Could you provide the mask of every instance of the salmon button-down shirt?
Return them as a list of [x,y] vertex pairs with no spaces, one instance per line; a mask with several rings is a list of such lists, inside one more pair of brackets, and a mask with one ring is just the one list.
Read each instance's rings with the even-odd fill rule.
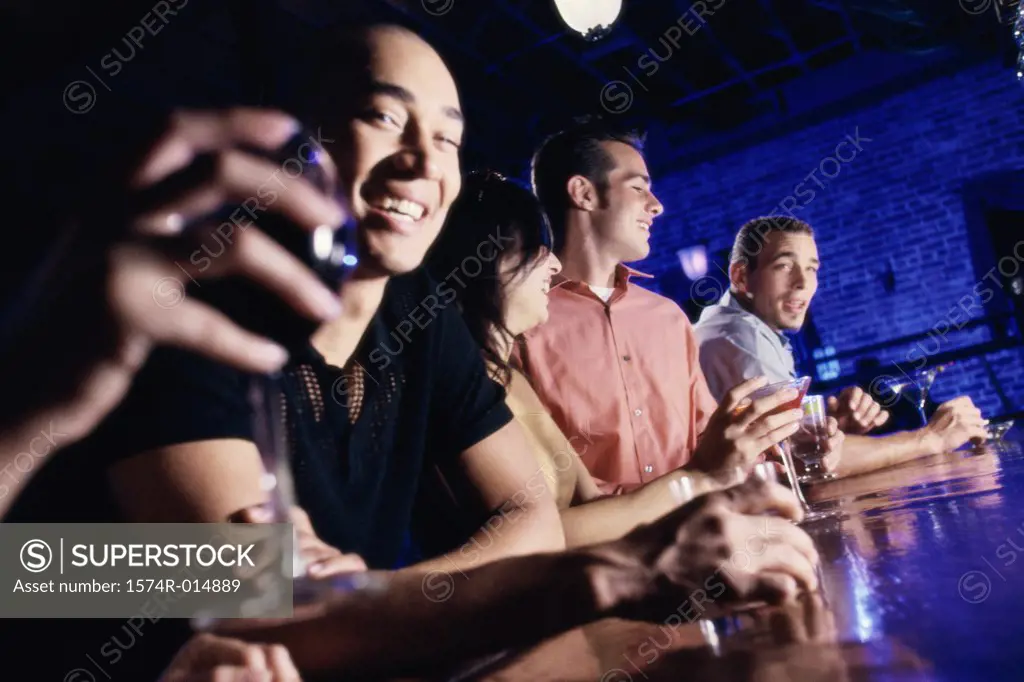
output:
[[549,320],[525,334],[519,357],[523,368],[544,405],[575,448],[603,492],[618,493],[636,488],[687,463],[716,405],[699,365],[699,346],[691,324],[680,307],[671,300],[629,282],[631,277],[651,277],[622,265],[617,269],[615,288],[606,304],[585,284],[558,276],[549,295]]

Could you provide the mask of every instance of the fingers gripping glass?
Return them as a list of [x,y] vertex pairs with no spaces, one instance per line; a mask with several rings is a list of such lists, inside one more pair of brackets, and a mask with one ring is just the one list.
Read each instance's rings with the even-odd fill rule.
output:
[[[790,438],[771,448],[783,465],[789,482],[804,511],[804,522],[811,522],[835,516],[839,510],[820,510],[812,508],[806,499],[800,485],[800,476],[796,469],[791,448]],[[774,409],[770,414],[783,412],[801,407],[805,395],[810,385],[811,378],[807,376],[772,384],[756,390],[748,396],[752,401],[771,396],[782,390],[793,388],[797,390],[798,394],[794,399],[790,400]]]
[[[700,618],[697,623],[704,640],[714,656],[721,656],[723,640],[739,630],[739,611],[733,611],[714,618]],[[749,473],[744,467],[737,466],[728,473],[726,486],[740,485],[749,477],[767,482],[778,482],[777,466],[776,462],[758,462]],[[669,488],[677,504],[683,505],[697,497],[698,487],[693,477],[684,473],[670,481]]]
[[[724,635],[724,629],[726,625],[725,618],[712,620],[713,619],[700,618],[698,624],[701,633],[714,655],[721,656],[721,640]],[[694,499],[697,495],[697,487],[693,478],[689,475],[684,473],[670,481],[669,486],[670,491],[677,504],[683,505]]]

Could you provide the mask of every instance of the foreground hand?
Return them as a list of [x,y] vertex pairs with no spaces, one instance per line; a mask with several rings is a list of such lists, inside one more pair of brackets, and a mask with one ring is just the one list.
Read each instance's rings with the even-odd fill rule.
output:
[[932,453],[938,453],[957,449],[969,441],[984,441],[989,437],[985,427],[988,423],[968,396],[962,396],[940,405],[927,424],[922,430]]
[[792,598],[802,589],[817,589],[815,566],[820,558],[809,536],[790,521],[802,520],[803,513],[793,493],[778,484],[751,479],[741,485],[700,496],[654,523],[639,527],[618,541],[601,545],[588,550],[599,562],[596,581],[599,600],[626,617],[664,619],[666,604],[685,601],[700,614],[711,605],[718,607],[757,599],[777,603]]
[[[6,390],[18,395],[20,411],[7,411],[0,426],[34,430],[52,420],[66,437],[63,446],[87,434],[120,400],[154,344],[166,344],[192,350],[247,371],[265,372],[279,368],[287,359],[282,348],[245,330],[208,305],[185,297],[185,286],[192,280],[238,275],[261,284],[310,320],[325,321],[341,312],[336,298],[300,260],[255,227],[235,229],[233,223],[203,224],[197,220],[225,205],[238,205],[266,195],[262,190],[272,178],[276,199],[264,199],[263,210],[278,213],[303,230],[341,223],[342,209],[300,177],[289,177],[273,164],[240,148],[244,146],[276,150],[296,132],[296,124],[283,114],[254,110],[237,110],[226,112],[185,112],[174,115],[167,128],[120,185],[112,183],[100,209],[82,208],[51,254],[49,274],[39,289],[26,293],[27,314],[13,323],[14,341],[0,360]],[[203,245],[217,258],[195,258]]]
[[[339,574],[367,571],[367,566],[362,558],[355,554],[345,554],[336,548],[326,543],[317,536],[307,513],[299,507],[293,507],[290,514],[297,538],[299,552],[307,567],[307,574],[314,578],[324,578]],[[232,516],[232,521],[243,523],[271,523],[274,517],[265,507],[258,505],[244,509]]]
[[856,386],[852,386],[843,390],[838,397],[832,396],[828,398],[827,405],[828,413],[837,419],[841,431],[858,435],[865,434],[885,424],[890,417],[890,413],[882,408],[869,393]]
[[825,601],[821,594],[813,593],[804,595],[794,602],[776,607],[767,614],[768,626],[772,633],[775,644],[782,646],[795,643],[833,644],[838,641],[839,635],[834,613]]
[[739,467],[749,472],[761,454],[797,431],[803,414],[799,408],[787,410],[773,414],[780,406],[799,397],[796,389],[786,389],[770,396],[751,401],[747,396],[768,382],[763,376],[741,383],[728,392],[722,402],[709,420],[688,467],[709,473],[724,472],[732,473]]
[[200,634],[193,637],[177,654],[158,682],[301,682],[301,677],[287,650],[279,645],[268,645],[252,644],[207,634]]

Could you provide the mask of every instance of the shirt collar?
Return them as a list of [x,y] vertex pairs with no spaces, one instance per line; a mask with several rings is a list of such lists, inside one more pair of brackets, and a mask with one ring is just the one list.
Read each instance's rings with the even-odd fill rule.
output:
[[[623,264],[617,264],[615,272],[615,283],[613,288],[617,290],[625,290],[630,280],[634,277],[653,279],[654,275],[648,274],[632,268]],[[568,290],[580,292],[584,290],[589,291],[589,286],[585,283],[569,279],[560,273],[552,278],[552,289],[564,287]]]
[[757,326],[772,336],[778,339],[783,348],[788,351],[792,350],[789,338],[783,332],[778,332],[773,329],[756,315],[752,313],[741,305],[737,299],[731,295],[731,291],[726,291],[719,301],[718,305],[729,309],[735,311],[744,316]]

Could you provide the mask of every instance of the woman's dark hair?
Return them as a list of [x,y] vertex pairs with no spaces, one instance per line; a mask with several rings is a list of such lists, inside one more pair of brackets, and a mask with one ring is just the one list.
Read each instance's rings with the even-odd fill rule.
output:
[[426,264],[432,275],[454,291],[457,303],[474,338],[483,350],[485,357],[497,369],[495,379],[506,386],[511,376],[510,364],[501,355],[491,331],[496,329],[511,334],[504,322],[504,291],[499,269],[510,258],[513,265],[507,276],[515,277],[532,267],[543,250],[551,250],[551,229],[538,200],[529,190],[494,172],[474,172],[465,179],[459,198],[455,201],[439,237],[427,255]]

